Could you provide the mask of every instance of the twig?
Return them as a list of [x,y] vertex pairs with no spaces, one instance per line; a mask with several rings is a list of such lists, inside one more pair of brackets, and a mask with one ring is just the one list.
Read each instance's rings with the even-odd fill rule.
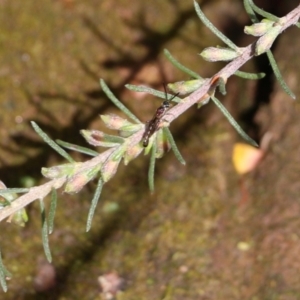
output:
[[[66,183],[68,178],[64,176],[57,179],[54,179],[42,185],[30,188],[29,192],[21,196],[12,202],[11,205],[7,206],[0,210],[0,221],[11,215],[20,209],[26,206],[30,203],[36,200],[41,199],[45,197],[50,193],[52,189],[58,189]],[[113,149],[110,149],[100,154],[96,157],[90,160],[83,163],[80,169],[78,169],[78,174],[84,170],[100,164],[106,160],[113,151]]]

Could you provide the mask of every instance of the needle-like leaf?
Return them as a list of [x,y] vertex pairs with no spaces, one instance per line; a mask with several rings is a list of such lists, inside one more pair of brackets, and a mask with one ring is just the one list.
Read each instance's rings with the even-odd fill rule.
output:
[[1,250],[0,251],[0,283],[2,288],[4,292],[7,292],[7,282],[6,284],[7,277],[11,277],[11,276],[10,272],[8,272],[3,263],[2,259]]
[[117,99],[106,84],[103,79],[100,79],[100,84],[104,92],[111,101],[125,114],[130,118],[137,123],[142,123],[124,104]]
[[46,257],[49,263],[51,263],[52,259],[50,248],[49,246],[48,231],[47,219],[46,216],[44,203],[42,199],[40,199],[40,208],[41,212],[42,230],[42,239],[44,251]]
[[219,100],[213,96],[211,96],[211,98],[216,105],[221,111],[228,120],[230,123],[242,137],[252,145],[256,147],[258,147],[258,144],[251,138],[246,134],[240,126],[234,119],[231,115]]
[[[278,21],[280,18],[260,8],[256,5],[254,3],[252,0],[246,0],[248,1],[255,12],[265,18],[273,21]],[[299,28],[300,28],[300,24],[298,21],[295,25]]]
[[264,78],[266,74],[264,73],[250,73],[241,71],[237,71],[233,74],[235,75],[242,78],[252,80],[256,80]]
[[30,189],[28,188],[8,188],[4,189],[0,189],[0,195],[10,193],[8,194],[13,193],[25,193],[29,192]]
[[65,148],[69,150],[72,150],[81,153],[91,156],[95,156],[99,155],[99,153],[91,149],[74,144],[69,143],[61,140],[56,140],[56,143]]
[[[137,92],[142,92],[154,95],[155,96],[161,98],[165,100],[166,96],[166,93],[164,92],[158,91],[149,87],[143,86],[140,85],[140,86],[128,84],[126,84],[125,87],[130,90]],[[176,96],[175,98],[174,95],[170,94],[167,93],[168,100],[170,98],[172,98],[172,101],[177,102],[177,103],[181,101],[181,98]]]
[[71,156],[63,149],[50,138],[34,121],[31,121],[31,124],[34,129],[39,136],[52,148],[63,157],[66,159],[70,162],[75,162]]
[[194,0],[194,6],[197,14],[200,19],[204,24],[206,26],[217,36],[229,47],[232,49],[237,50],[239,50],[239,48],[229,39],[214,26],[206,17],[200,8],[199,4]]
[[184,166],[186,163],[179,150],[176,144],[172,134],[169,128],[168,127],[164,127],[163,129],[166,136],[169,142],[174,153],[174,154],[181,164],[182,163]]
[[96,207],[97,207],[98,201],[100,197],[103,185],[103,181],[101,177],[100,178],[98,181],[97,187],[93,198],[91,204],[88,215],[87,223],[86,228],[86,232],[88,232],[91,228],[92,222]]
[[148,177],[149,188],[152,194],[154,191],[154,175],[155,171],[156,155],[156,143],[154,142],[151,149],[151,153],[149,166]]
[[255,23],[259,22],[259,19],[257,18],[255,13],[251,4],[251,1],[249,0],[244,0],[244,6],[246,11],[250,18],[252,22],[253,23]]
[[57,203],[57,191],[54,189],[52,189],[51,196],[51,200],[49,212],[48,221],[48,232],[50,235],[53,231],[54,225],[54,221],[56,209]]
[[272,53],[269,49],[267,52],[266,52],[271,66],[273,70],[274,74],[276,77],[282,88],[292,99],[296,99],[296,97],[294,93],[293,93],[285,82],[278,67],[278,66]]
[[164,49],[164,53],[168,60],[176,67],[180,70],[184,72],[188,75],[192,77],[193,78],[198,79],[202,79],[202,77],[200,75],[186,67],[176,60],[167,49]]

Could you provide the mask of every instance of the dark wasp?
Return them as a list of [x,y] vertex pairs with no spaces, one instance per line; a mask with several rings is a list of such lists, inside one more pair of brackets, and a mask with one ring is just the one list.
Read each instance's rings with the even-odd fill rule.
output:
[[154,133],[159,129],[159,126],[163,117],[170,106],[170,102],[177,96],[180,94],[178,93],[175,95],[170,99],[168,99],[165,85],[164,84],[165,95],[166,99],[156,111],[155,114],[151,120],[146,123],[146,127],[142,140],[143,146],[146,147],[148,146],[149,140]]

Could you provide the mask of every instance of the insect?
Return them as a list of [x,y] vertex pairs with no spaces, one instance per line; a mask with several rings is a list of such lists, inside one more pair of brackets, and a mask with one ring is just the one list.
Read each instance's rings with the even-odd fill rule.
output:
[[148,146],[149,140],[151,137],[159,128],[160,123],[167,110],[168,110],[170,106],[170,102],[177,96],[180,94],[178,93],[175,95],[170,99],[168,99],[165,84],[164,86],[166,99],[156,111],[155,114],[151,120],[146,123],[146,128],[142,139],[144,148]]

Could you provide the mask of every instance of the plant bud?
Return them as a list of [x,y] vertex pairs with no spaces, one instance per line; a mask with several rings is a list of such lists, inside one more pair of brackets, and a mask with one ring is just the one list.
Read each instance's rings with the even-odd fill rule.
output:
[[111,154],[109,159],[111,159],[115,161],[120,161],[118,160],[122,159],[123,156],[127,146],[126,144],[124,145],[119,147]]
[[[104,182],[106,182],[110,180],[116,173],[118,166],[121,160],[122,156],[121,157],[120,156],[118,160],[112,159],[112,155],[111,157],[109,157],[107,161],[103,166],[101,170],[101,175]],[[111,154],[114,155],[114,154],[115,153]]]
[[261,37],[258,40],[256,44],[255,55],[257,56],[265,52],[270,49],[274,41],[277,37],[279,34],[281,29],[281,25],[275,25],[265,34]]
[[145,125],[143,124],[130,124],[132,125],[127,125],[123,126],[119,132],[118,132],[121,137],[126,138],[130,136],[141,129],[144,128]]
[[193,92],[199,88],[201,87],[205,80],[206,79],[193,79],[195,80],[181,81],[173,83],[170,83],[167,85],[169,90],[173,92],[174,93],[178,93],[181,95],[185,95]]
[[42,175],[47,178],[52,179],[59,178],[63,176],[71,176],[81,167],[82,163],[78,162],[79,163],[70,163],[56,166],[49,168],[42,168]]
[[239,56],[240,56],[240,53],[235,50],[233,50],[229,48],[223,48],[211,47],[207,47],[209,48],[205,48],[200,54],[205,60],[210,62],[223,61],[230,61],[234,59]]
[[119,145],[124,142],[124,139],[120,137],[108,135],[100,131],[96,130],[81,130],[80,132],[89,144],[90,144],[97,147],[99,146],[104,147],[114,147]]
[[127,131],[133,133],[139,131],[143,126],[144,128],[144,124],[128,124],[123,126],[119,129],[122,131]]
[[[28,221],[28,216],[26,212],[25,208],[22,208],[20,209],[8,217],[7,222],[11,222],[17,225],[24,227],[26,222]],[[6,206],[10,205],[11,202],[19,196],[15,193],[5,193],[0,196],[0,209]],[[6,185],[1,181],[0,182],[0,190],[4,190],[7,189]],[[2,197],[3,199],[3,200],[1,199]]]
[[129,162],[134,159],[143,151],[144,147],[139,143],[135,145],[127,148],[124,154],[124,164],[127,165],[128,165]]
[[144,147],[145,151],[144,150],[144,155],[148,155],[150,152],[156,137],[157,132],[155,132],[149,139],[149,141],[147,147]]
[[171,148],[171,146],[167,139],[166,135],[165,135],[163,130],[159,130],[157,133],[156,138],[156,145],[157,145],[156,149],[156,153],[155,157],[158,158],[162,158],[164,154],[170,150]]
[[95,178],[101,167],[100,163],[99,165],[93,167],[76,174],[69,179],[65,187],[64,192],[71,194],[76,193],[77,193],[90,181]]
[[[10,204],[13,200],[17,198],[17,194],[15,193],[6,193],[1,195],[0,196],[0,206],[3,207],[9,205],[10,205]],[[5,184],[0,179],[0,190],[6,190],[7,188]],[[2,197],[3,199],[3,200],[1,199]]]
[[274,23],[275,22],[267,19],[263,19],[260,23],[256,23],[250,26],[245,26],[244,31],[247,34],[255,36],[261,36],[265,34],[271,27],[272,29],[272,27]]
[[124,126],[128,125],[132,125],[134,124],[130,122],[125,119],[122,118],[117,115],[113,114],[108,114],[110,115],[102,115],[100,116],[102,120],[109,129],[118,130],[119,130]]
[[11,215],[10,216],[7,220],[7,222],[15,224],[19,226],[24,227],[26,222],[28,221],[28,216],[26,212],[25,208],[21,208],[21,209],[17,211]]

